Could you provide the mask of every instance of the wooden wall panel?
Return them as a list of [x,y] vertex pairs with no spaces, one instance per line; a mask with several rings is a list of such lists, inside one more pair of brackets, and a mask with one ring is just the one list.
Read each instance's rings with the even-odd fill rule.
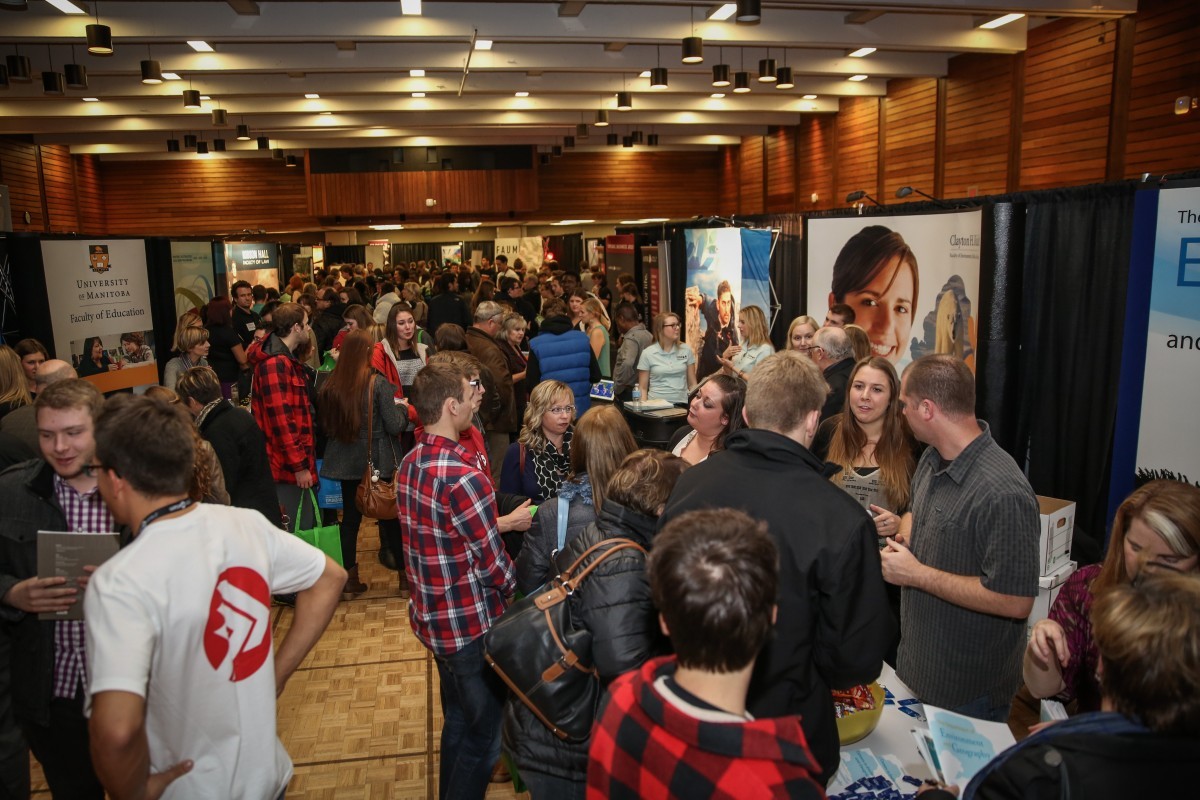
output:
[[1089,20],[1062,19],[1030,30],[1026,55],[1023,119],[1021,140],[1020,189],[1035,189],[1100,182],[1105,178],[1110,104],[1113,79],[1113,58],[1116,36],[1113,24]]
[[79,232],[81,227],[79,221],[75,185],[74,169],[68,146],[62,145],[41,145],[40,150],[44,191],[48,213],[48,231],[54,233]]
[[[453,170],[417,172],[309,174],[308,179],[310,213],[318,217],[382,217],[463,214],[499,215],[514,211],[531,211],[537,208],[537,173],[533,170]],[[431,210],[425,204],[427,198],[434,198],[438,204]]]
[[188,158],[183,160],[160,160],[144,162],[102,161],[100,167],[107,232],[114,234],[221,234],[245,229],[275,231],[313,230],[320,228],[320,222],[308,213],[304,172],[273,159],[204,159]]
[[756,136],[743,137],[739,153],[740,203],[739,214],[760,214],[766,211],[765,199],[766,185],[765,152],[764,137]]
[[[10,139],[0,139],[0,184],[5,184],[9,188],[13,230],[17,232],[44,232],[46,221],[43,213],[38,171],[37,145]],[[22,217],[27,210],[31,216],[31,222],[27,225]]]
[[949,198],[963,198],[974,192],[981,195],[1006,193],[1007,167],[1010,139],[1011,92],[1015,57],[1003,55],[972,55],[950,58],[946,94],[946,137],[944,169],[944,195]]
[[[837,120],[833,115],[803,115],[797,129],[797,176],[796,180],[798,208],[804,210],[821,210],[842,207],[843,203],[835,195],[836,137]],[[818,198],[815,204],[810,200],[814,192]]]
[[894,79],[888,82],[888,93],[884,104],[885,124],[885,152],[881,202],[892,202],[896,189],[908,185],[932,194],[935,183],[935,155],[937,112],[937,79]]
[[766,212],[771,213],[787,213],[797,210],[795,140],[795,128],[790,126],[773,128],[765,138],[766,178]]
[[718,215],[728,217],[740,213],[740,178],[738,170],[740,159],[740,146],[725,146],[720,149],[719,156],[719,163],[720,175],[718,183],[718,200],[717,211]]
[[1175,98],[1183,95],[1194,96],[1200,93],[1200,60],[1196,54],[1196,39],[1200,32],[1200,5],[1194,0],[1139,0],[1139,11],[1135,20],[1136,25],[1124,173],[1131,178],[1146,172],[1161,174],[1200,168],[1200,108],[1185,115],[1174,115],[1173,108]]
[[887,201],[878,197],[879,171],[879,120],[881,100],[875,97],[840,98],[837,120],[837,154],[838,172],[833,201],[835,207],[844,206],[843,200],[846,194],[862,189],[883,202]]
[[720,203],[721,154],[717,151],[683,152],[632,150],[619,152],[575,152],[567,154],[539,170],[539,204],[537,214],[547,219],[588,218],[616,220],[646,217],[668,217],[675,218],[714,214]]
[[79,233],[102,233],[107,230],[105,222],[104,201],[99,168],[99,157],[92,155],[73,156],[75,170],[76,192],[79,209]]

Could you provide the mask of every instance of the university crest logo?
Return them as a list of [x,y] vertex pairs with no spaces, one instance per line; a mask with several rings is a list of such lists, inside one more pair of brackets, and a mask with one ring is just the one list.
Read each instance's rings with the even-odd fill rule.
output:
[[97,274],[103,274],[111,269],[109,250],[108,246],[96,244],[89,246],[90,269]]

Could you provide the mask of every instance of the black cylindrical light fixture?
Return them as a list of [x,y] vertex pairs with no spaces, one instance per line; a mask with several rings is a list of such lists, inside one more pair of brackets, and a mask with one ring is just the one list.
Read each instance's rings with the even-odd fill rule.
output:
[[601,109],[596,112],[595,126],[600,127],[604,127],[609,125],[608,112],[606,109]]
[[7,66],[6,64],[0,64],[0,90],[6,90],[10,88],[9,76]]
[[792,67],[785,66],[778,69],[777,76],[776,89],[790,89],[795,87]]
[[647,146],[655,147],[659,145],[659,134],[651,133],[647,138]]
[[200,141],[197,145],[196,151],[198,155],[207,155],[209,152],[208,142],[204,141]]
[[197,147],[198,137],[194,134],[188,134],[184,135],[184,148],[192,149]]
[[737,0],[737,7],[735,19],[737,23],[748,24],[758,24],[761,20],[761,0]]
[[644,140],[644,135],[643,131],[634,129],[631,134],[632,139],[634,144],[643,144]]
[[632,148],[634,145],[633,137],[630,135],[625,135],[622,139],[622,146],[626,148]]
[[258,136],[257,139],[257,150],[267,150],[271,149],[270,141],[268,137],[264,136]]
[[585,123],[581,123],[576,125],[576,137],[583,139],[587,139],[589,136],[589,132],[588,127]]
[[751,91],[749,73],[744,71],[738,71],[734,77],[734,93],[746,93]]
[[149,85],[156,85],[163,83],[163,78],[160,63],[156,60],[148,59],[140,61],[141,75],[141,83]]
[[183,104],[185,108],[201,108],[200,91],[189,89],[182,92]]
[[553,145],[551,151],[551,155],[554,157],[561,157],[563,154],[563,147],[560,145]]
[[31,64],[29,57],[18,55],[7,55],[6,62],[9,80],[14,83],[26,83],[31,82],[32,78]]
[[211,111],[211,118],[213,126],[222,127],[227,125],[227,112],[223,109],[218,108]]
[[567,149],[574,149],[576,145],[576,140],[575,136],[568,135],[564,136],[563,143],[563,147]]
[[668,86],[668,69],[664,67],[656,67],[651,69],[650,84],[650,89],[666,89]]
[[772,58],[767,58],[759,60],[759,73],[757,79],[760,82],[777,82],[777,69],[776,60]]
[[726,87],[730,85],[730,66],[727,64],[718,64],[713,66],[712,71],[712,86],[717,87]]
[[251,139],[248,126],[244,124],[239,124],[236,128],[236,139],[240,141],[247,141]]
[[43,91],[45,95],[63,95],[65,92],[65,86],[64,77],[62,73],[51,71],[45,71],[41,74],[43,85]]
[[550,154],[546,153],[539,153],[539,164],[543,166],[547,166],[551,163]]
[[74,89],[88,89],[88,83],[86,67],[82,65],[73,63],[64,65],[66,87]]
[[296,156],[292,155],[287,155],[285,161],[285,166],[290,168],[298,166],[298,160]]
[[622,111],[628,111],[632,109],[632,93],[627,91],[621,91],[616,94],[617,99],[616,104],[617,110]]
[[277,148],[272,150],[272,157],[277,160],[284,160],[285,156],[284,150],[280,148]]
[[181,151],[180,145],[180,141],[176,138],[172,138],[167,140],[167,151],[173,153],[177,153]]
[[682,62],[688,64],[703,63],[703,41],[701,37],[695,36],[689,36],[682,39]]
[[226,151],[226,140],[223,138],[214,138],[213,143],[213,150],[216,152],[222,152]]
[[607,146],[618,146],[620,137],[615,133],[609,133],[606,138],[606,142]]
[[113,54],[112,34],[110,26],[95,23],[86,25],[85,29],[88,52],[94,55],[109,56]]

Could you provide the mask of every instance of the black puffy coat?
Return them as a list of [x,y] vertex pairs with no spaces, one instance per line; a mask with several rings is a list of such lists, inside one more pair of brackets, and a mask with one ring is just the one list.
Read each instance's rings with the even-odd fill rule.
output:
[[[571,599],[572,618],[578,627],[585,628],[592,633],[592,660],[605,686],[621,674],[640,667],[646,660],[669,651],[669,645],[659,628],[645,570],[645,556],[636,550],[626,549],[608,558],[590,574]],[[519,770],[531,770],[577,781],[586,781],[588,742],[568,743],[560,740],[544,726],[524,704],[510,696],[506,706],[502,732],[504,749],[515,761]],[[634,512],[606,499],[598,519],[568,542],[555,559],[556,573],[564,570],[591,546],[606,539],[628,537],[649,551],[657,520]]]

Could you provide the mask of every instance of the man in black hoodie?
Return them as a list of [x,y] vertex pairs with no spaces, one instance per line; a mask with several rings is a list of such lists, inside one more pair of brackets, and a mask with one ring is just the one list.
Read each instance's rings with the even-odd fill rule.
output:
[[736,508],[766,522],[780,552],[780,591],[775,635],[761,653],[751,679],[746,709],[757,718],[798,714],[810,748],[820,764],[825,783],[835,774],[839,763],[839,741],[830,689],[846,689],[877,679],[894,630],[883,583],[874,525],[866,511],[851,497],[828,481],[824,463],[809,451],[828,388],[816,363],[796,351],[783,351],[761,362],[749,376],[744,414],[749,427],[728,435],[724,449],[683,473],[660,520],[660,528],[677,515],[699,508]]
[[338,292],[331,288],[325,288],[318,296],[317,304],[318,312],[315,318],[311,320],[311,326],[317,338],[319,352],[317,358],[322,359],[332,346],[333,341],[344,324],[342,316],[347,306],[341,302]]

